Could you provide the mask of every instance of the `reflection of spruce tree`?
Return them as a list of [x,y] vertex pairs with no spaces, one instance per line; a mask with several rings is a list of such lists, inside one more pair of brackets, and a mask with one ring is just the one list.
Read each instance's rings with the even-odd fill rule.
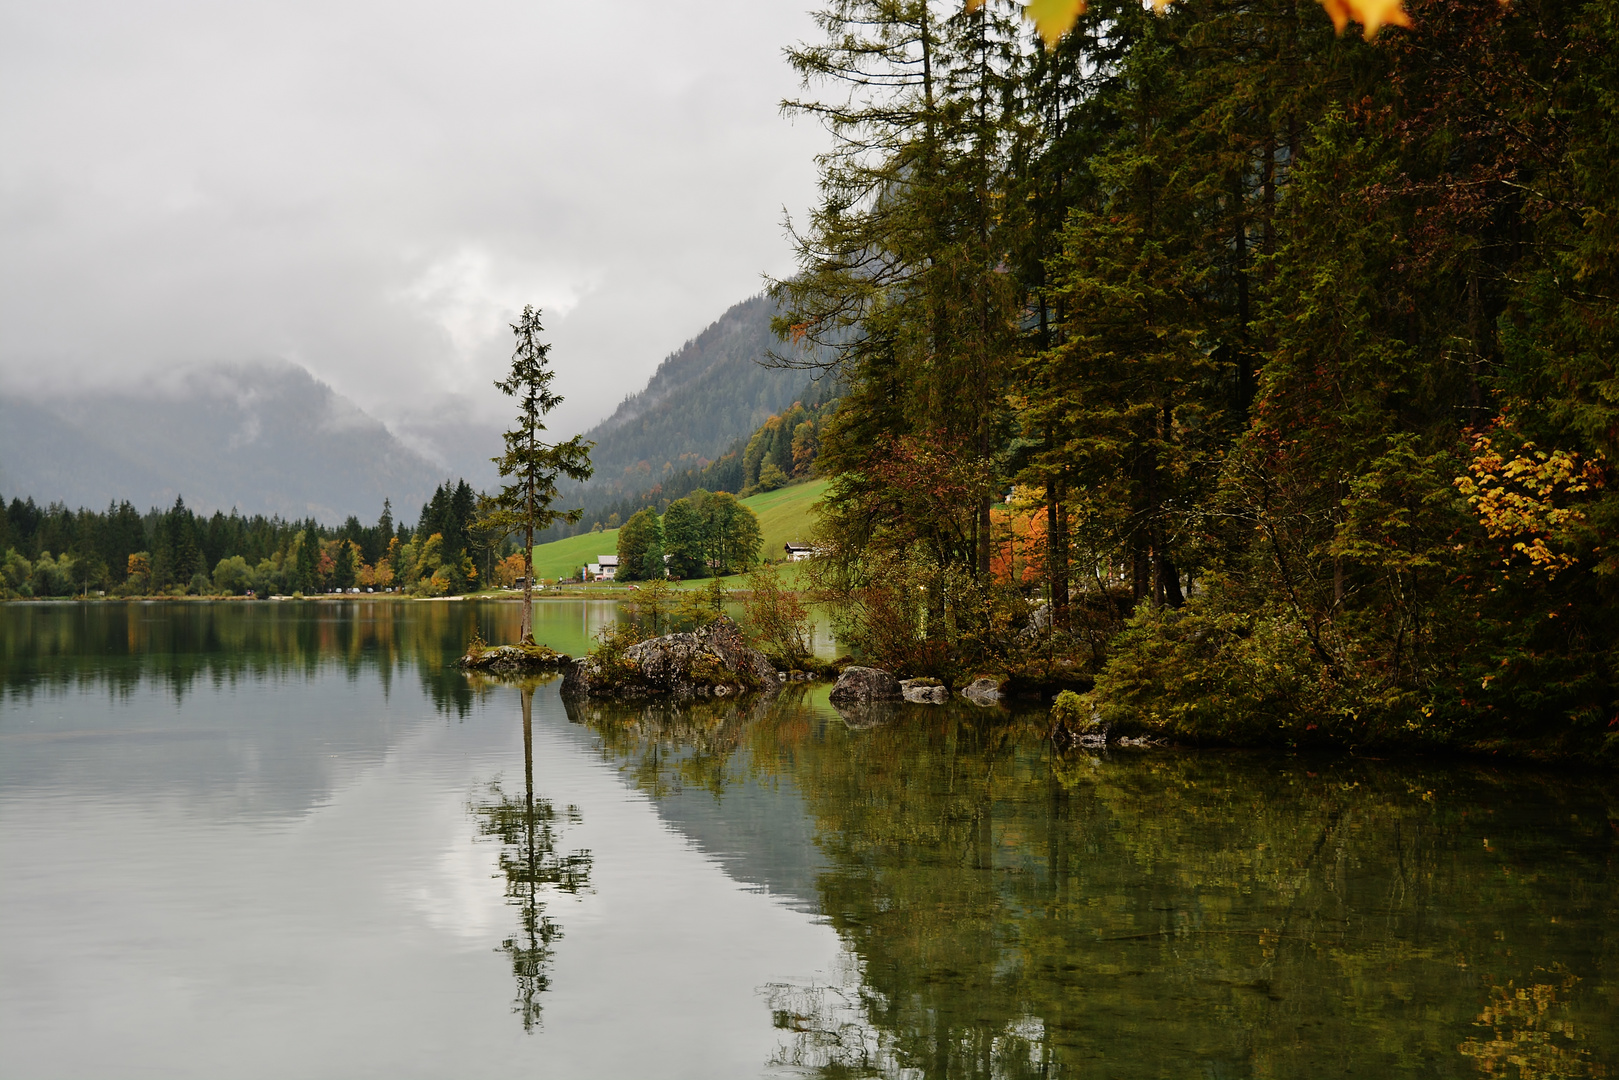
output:
[[[497,782],[490,785],[490,800],[474,807],[481,835],[499,838],[502,846],[499,864],[507,880],[507,898],[521,909],[520,930],[502,943],[501,950],[509,956],[519,993],[512,1010],[520,1015],[525,1031],[532,1031],[542,1010],[537,998],[549,985],[548,969],[554,942],[562,936],[561,927],[546,914],[537,894],[544,885],[572,894],[588,887],[592,859],[588,851],[556,854],[558,812],[548,799],[535,799],[533,783],[532,720],[532,686],[521,688],[525,762],[525,796],[521,801],[507,797]],[[580,819],[576,806],[563,811],[566,821],[576,824]]]

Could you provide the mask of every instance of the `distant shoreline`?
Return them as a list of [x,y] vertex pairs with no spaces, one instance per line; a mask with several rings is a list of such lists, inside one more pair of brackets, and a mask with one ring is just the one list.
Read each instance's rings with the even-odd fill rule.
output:
[[[182,603],[221,603],[242,602],[251,603],[356,602],[422,602],[479,601],[522,602],[522,592],[502,590],[436,597],[413,596],[407,593],[326,593],[301,596],[275,595],[263,598],[243,595],[161,595],[100,596],[20,597],[0,599],[0,604],[143,603],[167,602]],[[540,602],[553,599],[628,600],[635,598],[638,590],[628,587],[552,586],[532,593],[533,601]],[[749,592],[745,588],[726,588],[727,596],[740,598]]]

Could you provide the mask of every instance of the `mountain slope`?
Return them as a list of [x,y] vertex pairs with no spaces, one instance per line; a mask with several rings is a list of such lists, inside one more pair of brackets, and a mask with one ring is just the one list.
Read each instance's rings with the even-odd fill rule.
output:
[[809,378],[805,372],[764,367],[759,363],[778,343],[769,328],[776,304],[762,294],[741,302],[663,361],[643,390],[625,398],[613,414],[585,435],[597,444],[591,454],[597,472],[590,485],[596,496],[642,492],[671,472],[717,456],[736,439],[750,434],[768,417],[783,410],[804,395]]
[[129,499],[139,508],[170,505],[178,494],[200,511],[229,508],[338,522],[351,513],[374,520],[387,496],[398,512],[413,514],[443,478],[431,463],[405,446],[386,427],[295,364],[263,363],[188,370],[173,375],[164,386],[133,393],[90,390],[69,397],[0,399],[0,493],[99,508],[114,499]]

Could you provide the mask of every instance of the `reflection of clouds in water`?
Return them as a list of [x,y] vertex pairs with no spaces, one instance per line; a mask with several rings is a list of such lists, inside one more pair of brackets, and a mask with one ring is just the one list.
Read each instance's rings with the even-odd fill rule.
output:
[[886,1073],[905,1076],[897,1061],[892,1038],[870,1020],[870,1014],[883,1012],[883,996],[865,985],[864,963],[846,942],[829,972],[817,973],[824,978],[766,984],[758,990],[771,1012],[772,1024],[781,1034],[781,1041],[766,1063],[768,1068],[813,1071],[848,1071],[857,1075]]
[[[924,1073],[906,1064],[915,1059],[881,1020],[891,1014],[891,1001],[866,978],[866,965],[846,942],[834,966],[820,978],[766,984],[757,991],[767,1004],[780,1040],[765,1064],[772,1071],[920,1078]],[[1046,1024],[1040,1017],[1026,1014],[1005,1022],[999,1030],[981,1032],[989,1037],[976,1043],[975,1050],[987,1057],[990,1076],[1047,1076],[1049,1067]]]
[[455,826],[455,831],[444,839],[438,856],[421,864],[420,878],[400,890],[408,908],[434,930],[481,949],[489,946],[505,930],[505,903],[498,864],[498,849],[490,845],[470,843],[466,835],[465,804],[459,800],[445,800],[444,812],[433,815],[436,821]]

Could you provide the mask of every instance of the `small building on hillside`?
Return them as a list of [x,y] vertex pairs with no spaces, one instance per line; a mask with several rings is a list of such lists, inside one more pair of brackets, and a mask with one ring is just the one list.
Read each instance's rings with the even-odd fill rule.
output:
[[602,580],[615,580],[620,558],[615,554],[603,554],[598,556],[598,562],[589,564],[585,567],[587,579]]
[[798,543],[788,542],[784,546],[786,561],[791,562],[803,561],[814,557],[819,554],[818,549],[810,545]]

